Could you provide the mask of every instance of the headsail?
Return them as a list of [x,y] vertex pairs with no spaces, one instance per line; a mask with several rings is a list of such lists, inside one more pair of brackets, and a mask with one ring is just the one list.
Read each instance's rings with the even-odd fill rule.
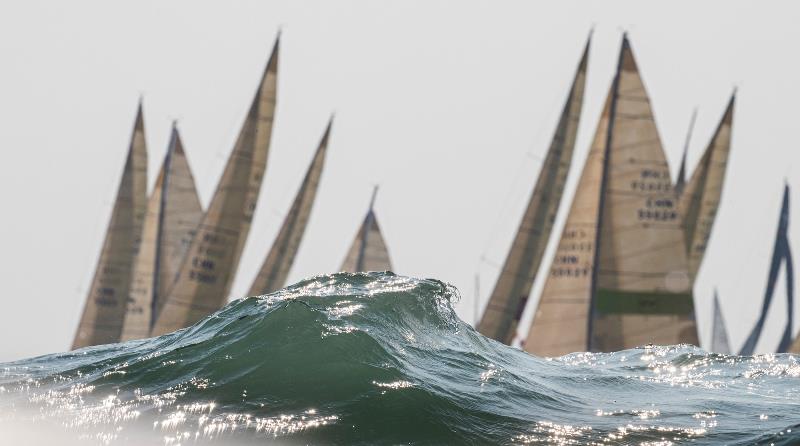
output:
[[377,185],[374,190],[370,204],[369,210],[340,268],[340,271],[349,272],[382,271],[389,271],[393,270],[386,244],[379,227],[373,207],[377,191]]
[[627,37],[624,37],[614,81],[569,216],[525,346],[527,351],[542,355],[558,355],[582,350],[614,351],[650,343],[674,344],[698,342],[683,234],[679,221],[668,168],[645,89],[637,68]]
[[85,304],[82,316],[72,345],[73,349],[87,346],[117,342],[121,333],[134,260],[138,250],[146,207],[147,195],[147,154],[142,109],[140,102],[133,130],[128,154],[103,246]]
[[679,213],[683,221],[689,266],[690,278],[694,281],[702,262],[720,203],[730,148],[732,123],[736,94],[732,95],[725,112],[709,144],[691,178],[679,198]]
[[496,284],[478,327],[478,331],[487,336],[507,344],[511,343],[515,335],[519,321],[528,298],[555,221],[572,158],[582,106],[590,41],[586,45],[554,135],[526,210]]
[[284,286],[298,250],[313,207],[322,172],[332,123],[332,118],[325,131],[299,190],[278,234],[247,295],[256,295],[267,294],[277,290]]
[[173,126],[168,149],[153,191],[149,200],[139,253],[136,259],[121,339],[123,341],[142,338],[149,336],[153,322],[153,316],[163,304],[165,298],[183,260],[203,214],[192,173],[185,154],[177,128]]
[[151,335],[164,334],[187,326],[218,309],[226,302],[230,289],[251,224],[265,170],[273,123],[276,101],[279,38],[278,37],[251,106],[217,188],[199,227],[162,309],[157,316]]
[[713,305],[713,323],[712,330],[711,351],[715,353],[726,354],[730,354],[731,352],[729,344],[728,334],[722,313],[718,294],[715,289]]
[[789,211],[789,187],[787,183],[784,188],[780,218],[773,250],[773,254],[770,265],[766,290],[764,299],[759,317],[754,327],[745,342],[739,355],[752,355],[758,343],[766,321],[768,311],[776,289],[781,266],[785,267],[787,306],[787,322],[777,350],[778,354],[792,350],[799,345],[792,345],[794,275],[793,262],[788,237]]
[[693,130],[697,115],[697,110],[696,107],[693,111],[690,121],[689,127],[684,145],[684,149],[674,189],[676,196],[681,196],[686,183],[686,168],[687,156]]

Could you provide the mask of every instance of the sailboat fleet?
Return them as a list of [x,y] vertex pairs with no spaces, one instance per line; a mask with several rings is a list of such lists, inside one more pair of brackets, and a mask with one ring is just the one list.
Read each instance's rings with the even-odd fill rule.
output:
[[[520,339],[522,349],[537,355],[557,356],[576,351],[613,351],[649,344],[700,344],[692,289],[707,248],[721,200],[730,147],[735,100],[734,92],[696,168],[687,181],[685,151],[677,180],[673,183],[645,86],[628,37],[623,35],[616,71],[555,250],[526,338],[521,340],[519,326],[551,236],[571,166],[583,104],[591,36],[584,48],[551,142],[522,219],[496,283],[476,328],[484,335],[509,345]],[[147,151],[141,102],[136,117],[128,155],[102,249],[73,344],[74,348],[160,335],[189,326],[225,305],[251,225],[266,167],[275,113],[280,35],[278,36],[253,100],[210,204],[203,210],[177,127],[173,126],[168,149],[153,190],[147,195]],[[275,240],[247,294],[267,294],[285,286],[313,208],[322,174],[334,119],[330,119],[299,189]],[[762,314],[740,353],[752,354],[763,327],[781,264],[785,269],[789,315],[786,330],[777,351],[800,353],[800,338],[792,340],[793,277],[788,238],[788,189],[787,185]],[[339,270],[348,272],[393,270],[389,252],[375,213],[376,186],[365,217]],[[715,293],[711,349],[728,354],[730,348],[719,299]]]

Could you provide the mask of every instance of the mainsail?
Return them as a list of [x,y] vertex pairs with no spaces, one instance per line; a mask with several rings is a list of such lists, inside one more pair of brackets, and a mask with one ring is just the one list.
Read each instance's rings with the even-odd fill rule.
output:
[[690,278],[694,281],[702,262],[721,199],[724,180],[727,167],[731,140],[731,132],[735,100],[735,93],[731,98],[720,122],[712,138],[697,167],[680,195],[678,203],[679,214],[683,220]]
[[377,191],[377,186],[373,192],[369,210],[340,268],[340,271],[348,272],[383,271],[392,271],[392,267],[386,244],[379,227],[373,207]]
[[715,289],[713,305],[713,323],[712,330],[711,351],[715,353],[725,354],[729,354],[731,353],[727,331],[722,313],[718,295]]
[[251,224],[265,170],[273,124],[276,100],[279,37],[274,47],[258,89],[214,195],[205,214],[163,306],[158,314],[151,335],[160,335],[188,326],[221,307],[227,299],[230,289]]
[[590,40],[586,45],[554,135],[526,210],[487,306],[478,327],[478,331],[487,336],[507,344],[511,343],[515,335],[518,323],[524,309],[555,221],[572,158],[582,105]]
[[87,346],[117,342],[121,333],[134,260],[138,249],[146,209],[147,193],[147,152],[141,102],[138,109],[126,162],[107,230],[103,246],[85,304],[82,316],[72,345],[73,349]]
[[140,248],[135,264],[121,339],[123,341],[142,338],[149,336],[153,322],[153,315],[158,313],[173,282],[203,214],[192,173],[185,154],[177,128],[173,126],[168,149],[153,191],[149,199]]
[[660,141],[646,92],[626,35],[622,44],[616,75],[591,149],[524,349],[542,355],[559,355],[574,351],[615,351],[649,343],[673,344],[698,342],[683,234],[675,204],[668,165]]
[[277,236],[247,295],[258,295],[271,293],[283,287],[296,256],[310,216],[317,192],[323,167],[332,123],[332,119],[328,124],[300,188]]
[[788,237],[789,211],[789,184],[785,185],[779,222],[770,265],[766,290],[761,312],[755,325],[745,342],[739,355],[752,355],[758,343],[766,321],[768,311],[771,304],[777,283],[781,266],[785,267],[787,306],[787,322],[777,350],[778,354],[790,351],[796,352],[795,348],[800,347],[796,341],[792,346],[794,276],[793,262]]

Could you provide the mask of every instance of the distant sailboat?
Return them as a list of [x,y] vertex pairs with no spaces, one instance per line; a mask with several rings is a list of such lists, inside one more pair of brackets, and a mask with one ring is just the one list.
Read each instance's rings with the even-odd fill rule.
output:
[[248,293],[249,296],[267,294],[277,290],[284,286],[298,250],[313,207],[323,169],[332,122],[332,119],[328,124],[300,188],[277,236]]
[[555,221],[571,163],[582,106],[590,41],[586,44],[552,141],[524,215],[488,303],[478,326],[479,333],[510,345],[515,336],[518,324],[528,298]]
[[530,330],[524,345],[526,351],[540,355],[554,356],[576,351],[615,351],[651,343],[665,344],[698,343],[688,265],[669,169],[660,141],[648,98],[627,38],[624,35],[615,77],[589,154]]
[[766,291],[759,318],[740,351],[740,355],[753,355],[763,330],[767,316],[776,288],[781,267],[785,267],[785,290],[787,298],[787,322],[776,352],[781,353],[795,350],[792,344],[793,307],[794,283],[794,268],[788,236],[789,214],[789,186],[785,184],[780,214],[780,218],[775,240],[768,276]]
[[153,191],[149,199],[140,248],[133,271],[133,277],[120,341],[149,337],[152,327],[153,317],[163,305],[164,300],[177,274],[203,214],[194,179],[185,154],[177,128],[173,125],[169,146]]
[[340,268],[340,271],[355,273],[355,272],[378,271],[389,271],[393,270],[386,243],[380,230],[374,210],[374,204],[377,192],[377,187],[374,188],[368,212]]
[[713,323],[712,330],[711,351],[715,353],[726,354],[730,354],[731,352],[729,344],[728,334],[722,313],[718,295],[715,289],[713,305]]
[[678,204],[679,213],[683,220],[689,267],[690,278],[694,282],[702,262],[720,204],[730,149],[732,125],[735,101],[735,93],[731,97],[724,114],[710,142],[690,180],[680,194]]
[[81,319],[72,345],[73,349],[94,345],[117,342],[121,333],[134,260],[139,246],[147,199],[147,151],[141,102],[138,109],[132,134],[129,150],[103,246],[85,304]]
[[247,236],[249,232],[266,166],[272,131],[276,101],[279,37],[275,43],[273,50],[253,101],[217,188],[179,271],[178,275],[155,322],[151,335],[160,335],[188,326],[220,308],[226,302]]

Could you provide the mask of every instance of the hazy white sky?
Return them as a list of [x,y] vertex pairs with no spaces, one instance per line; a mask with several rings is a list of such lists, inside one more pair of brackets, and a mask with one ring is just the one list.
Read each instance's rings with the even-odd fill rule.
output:
[[[712,288],[719,287],[733,347],[738,349],[755,319],[762,299],[784,178],[800,193],[800,134],[797,130],[800,96],[798,51],[800,11],[796,3],[717,1],[696,2],[488,1],[135,1],[29,1],[0,3],[0,199],[4,210],[0,224],[0,270],[0,361],[64,350],[70,345],[103,238],[126,152],[137,99],[143,93],[152,183],[167,146],[171,119],[177,119],[204,204],[211,197],[278,30],[282,26],[278,108],[265,183],[233,293],[237,298],[247,290],[289,206],[330,113],[336,113],[329,154],[314,212],[290,280],[337,269],[366,209],[373,183],[381,183],[376,209],[398,274],[439,278],[457,285],[464,297],[457,307],[464,320],[473,320],[474,275],[480,273],[481,297],[486,300],[525,206],[589,30],[595,26],[584,110],[575,157],[559,220],[560,229],[611,79],[622,30],[627,29],[651,98],[662,139],[675,173],[692,108],[700,107],[689,159],[693,166],[707,142],[734,86],[739,86],[731,161],[721,209],[695,293],[702,340],[709,336]],[[785,299],[779,294],[760,351],[773,349],[785,320]],[[800,252],[800,224],[790,227],[795,254]],[[800,204],[794,199],[793,222],[800,222]],[[530,303],[538,299],[540,280]]]

